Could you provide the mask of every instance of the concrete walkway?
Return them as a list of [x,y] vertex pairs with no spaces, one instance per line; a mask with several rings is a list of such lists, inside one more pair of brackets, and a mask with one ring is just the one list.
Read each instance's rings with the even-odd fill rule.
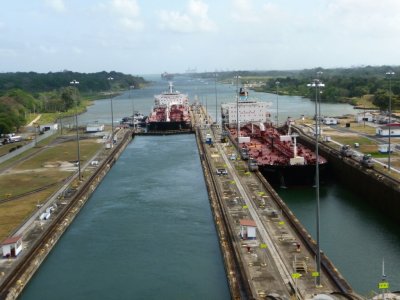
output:
[[38,121],[41,117],[41,115],[38,115],[35,119],[28,124],[27,123],[26,127],[30,127],[33,126],[34,123]]

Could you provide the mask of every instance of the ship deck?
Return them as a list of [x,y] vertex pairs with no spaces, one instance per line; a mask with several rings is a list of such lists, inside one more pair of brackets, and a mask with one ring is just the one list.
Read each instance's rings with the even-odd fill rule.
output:
[[[238,148],[245,148],[248,150],[249,156],[257,160],[258,165],[285,166],[290,164],[290,158],[294,157],[293,143],[289,142],[281,142],[279,139],[279,134],[277,130],[273,128],[267,128],[264,134],[260,134],[260,129],[254,125],[252,133],[251,126],[245,126],[240,129],[240,137],[250,137],[250,143],[240,143]],[[316,159],[315,152],[299,143],[297,143],[297,152],[298,156],[304,157],[307,165],[315,165]],[[229,131],[230,135],[233,140],[237,140],[237,128],[230,128]],[[323,157],[319,156],[319,163],[323,164],[328,161]]]

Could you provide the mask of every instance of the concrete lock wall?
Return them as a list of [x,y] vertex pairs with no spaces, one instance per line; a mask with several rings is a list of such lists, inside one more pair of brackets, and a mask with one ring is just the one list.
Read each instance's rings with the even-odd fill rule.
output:
[[[381,211],[396,222],[400,224],[400,216],[398,212],[400,209],[400,191],[398,185],[392,182],[373,170],[364,168],[358,163],[349,158],[344,158],[339,155],[338,151],[335,151],[320,143],[319,151],[321,155],[328,159],[329,164],[327,172],[331,174],[342,184],[359,194],[361,197],[360,201],[362,201]],[[299,141],[310,148],[315,149],[315,144],[309,140],[301,136]]]

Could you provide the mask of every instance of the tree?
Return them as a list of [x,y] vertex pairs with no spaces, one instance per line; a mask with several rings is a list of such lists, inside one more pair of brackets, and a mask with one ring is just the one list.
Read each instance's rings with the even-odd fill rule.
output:
[[379,107],[381,111],[382,110],[387,110],[389,105],[389,99],[390,99],[389,95],[387,91],[379,88],[375,94],[374,93],[373,104]]
[[80,102],[80,95],[78,89],[75,87],[65,87],[61,89],[61,98],[64,104],[65,111],[70,109],[74,107],[75,105],[79,106]]

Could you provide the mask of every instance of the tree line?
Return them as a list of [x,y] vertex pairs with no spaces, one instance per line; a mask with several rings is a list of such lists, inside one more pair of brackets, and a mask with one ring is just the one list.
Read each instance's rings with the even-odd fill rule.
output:
[[[400,109],[400,67],[378,66],[366,66],[364,67],[340,68],[326,69],[320,68],[300,70],[278,71],[280,70],[262,71],[238,71],[216,72],[209,72],[197,74],[192,74],[192,76],[207,78],[215,78],[215,74],[217,74],[218,81],[234,81],[237,75],[242,77],[241,82],[246,84],[246,78],[250,78],[254,77],[254,81],[262,77],[263,85],[254,89],[263,92],[276,93],[277,89],[277,82],[279,82],[278,89],[278,94],[295,95],[315,99],[315,91],[306,85],[310,83],[319,76],[319,79],[326,85],[322,90],[321,101],[328,102],[343,102],[352,104],[356,104],[356,99],[366,95],[372,95],[373,104],[382,110],[388,110],[390,97],[393,109]],[[390,79],[386,72],[394,72]]]
[[[0,73],[0,134],[8,133],[18,131],[20,127],[26,124],[26,117],[28,113],[65,112],[77,105],[79,106],[81,96],[93,95],[97,95],[102,92],[114,92],[128,89],[132,87],[136,89],[147,82],[141,77],[129,75],[114,71],[110,72],[84,73],[80,73],[69,71],[51,72],[45,74],[32,72]],[[72,80],[79,81],[77,85],[69,85]],[[114,80],[107,80],[111,77]]]

